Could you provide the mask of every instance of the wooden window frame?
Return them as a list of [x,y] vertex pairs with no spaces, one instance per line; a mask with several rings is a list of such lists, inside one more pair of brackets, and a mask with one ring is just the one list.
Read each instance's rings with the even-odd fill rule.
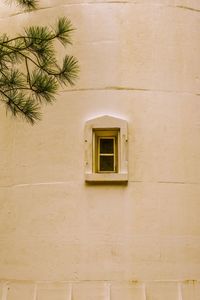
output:
[[[96,129],[94,130],[93,131],[93,171],[96,173],[117,173],[118,171],[118,162],[119,142],[118,144],[119,136],[119,129]],[[114,158],[114,169],[111,171],[104,171],[100,170],[100,156],[113,156]],[[100,140],[103,139],[112,139],[114,140],[113,145],[113,151],[112,155],[111,153],[100,153]]]

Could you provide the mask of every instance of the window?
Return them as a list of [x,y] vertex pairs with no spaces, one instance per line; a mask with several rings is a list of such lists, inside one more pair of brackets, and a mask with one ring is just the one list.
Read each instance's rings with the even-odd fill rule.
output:
[[126,182],[128,178],[127,145],[128,140],[127,137],[127,122],[121,119],[109,116],[103,116],[88,121],[86,122],[85,131],[85,179],[87,182],[94,181],[111,181]]
[[93,157],[94,163],[93,165],[96,173],[112,172],[116,173],[118,170],[118,134],[119,130],[118,129],[114,130],[109,129],[105,130],[94,130],[93,132],[94,138],[93,136],[94,142],[94,153]]

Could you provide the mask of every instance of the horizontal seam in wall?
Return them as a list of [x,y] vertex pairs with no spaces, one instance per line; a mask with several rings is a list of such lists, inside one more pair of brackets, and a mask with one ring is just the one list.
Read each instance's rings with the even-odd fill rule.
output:
[[[28,183],[24,183],[12,185],[8,185],[0,186],[0,188],[19,188],[36,186],[40,186],[57,185],[65,185],[69,183],[73,182],[72,181],[63,181],[65,182],[46,182]],[[189,185],[200,185],[200,182],[188,182],[164,181],[150,181],[130,180],[127,182],[131,183],[135,183],[152,184],[164,184]],[[80,183],[85,183],[81,181],[80,181]],[[78,182],[77,181],[73,181],[74,182]]]
[[[188,10],[192,12],[200,12],[200,9],[197,9],[189,6],[177,5],[171,5],[155,4],[151,3],[149,4],[137,2],[123,1],[107,1],[95,2],[90,1],[83,3],[84,2],[74,3],[68,3],[59,5],[43,7],[36,9],[36,11],[46,10],[50,9],[54,9],[59,7],[68,6],[78,6],[83,5],[81,6],[92,5],[113,4],[126,5],[126,4],[133,5],[141,5],[161,7],[175,8],[176,9]],[[20,15],[27,14],[27,12],[23,12],[25,11],[21,12],[14,13],[8,16],[2,17],[0,19],[3,19],[11,17]]]
[[17,283],[26,283],[45,284],[50,284],[57,283],[66,284],[73,283],[71,284],[84,283],[89,283],[87,282],[96,283],[111,283],[109,284],[122,283],[134,284],[153,283],[200,283],[200,279],[188,279],[178,280],[180,279],[174,280],[161,280],[159,279],[151,280],[105,280],[101,279],[97,280],[92,280],[88,279],[82,280],[74,280],[72,279],[60,281],[56,280],[32,280],[20,279],[22,280],[14,279],[8,279],[0,278],[0,282],[4,283],[5,284],[9,284],[10,282]]
[[182,94],[188,94],[200,97],[200,93],[194,93],[187,91],[179,91],[167,90],[163,90],[153,89],[132,87],[118,86],[106,86],[108,87],[92,88],[77,88],[67,89],[60,91],[61,93],[68,92],[72,92],[97,91],[126,91],[151,92],[163,93]]

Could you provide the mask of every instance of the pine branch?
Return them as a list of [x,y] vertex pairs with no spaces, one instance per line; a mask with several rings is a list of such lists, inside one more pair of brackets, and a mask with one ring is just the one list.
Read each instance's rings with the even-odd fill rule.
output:
[[60,82],[65,85],[67,85],[69,82],[70,85],[74,85],[75,81],[77,77],[77,74],[79,70],[78,61],[72,56],[70,56],[66,55],[63,61],[63,64],[62,68],[58,74],[55,74]]
[[40,107],[31,99],[26,99],[24,94],[20,91],[15,90],[11,90],[6,92],[0,89],[0,93],[2,94],[2,98],[6,103],[7,107],[12,113],[15,117],[19,116],[25,119],[31,124],[33,125],[36,121],[41,119]]
[[34,10],[38,7],[38,1],[36,0],[8,0],[7,2],[13,3],[21,7],[21,8],[29,11]]
[[63,17],[58,20],[57,25],[55,31],[55,35],[64,46],[66,46],[66,44],[71,44],[71,34],[74,29],[72,25],[70,20]]
[[40,108],[43,103],[53,103],[57,92],[60,85],[74,85],[79,70],[77,58],[66,55],[61,66],[58,65],[57,59],[55,53],[54,42],[57,38],[64,46],[71,43],[71,32],[74,30],[69,20],[65,18],[60,18],[57,23],[55,29],[50,29],[47,27],[32,26],[26,29],[24,34],[11,39],[6,35],[1,35],[0,40],[0,100],[7,104],[7,109],[15,116],[21,116],[32,124],[40,118]]
[[58,85],[57,81],[54,76],[49,76],[45,73],[44,72],[35,70],[32,74],[31,81],[32,91],[33,91],[36,98],[39,102],[41,102],[45,100],[48,103],[52,103],[55,99],[55,97],[54,96],[58,89]]

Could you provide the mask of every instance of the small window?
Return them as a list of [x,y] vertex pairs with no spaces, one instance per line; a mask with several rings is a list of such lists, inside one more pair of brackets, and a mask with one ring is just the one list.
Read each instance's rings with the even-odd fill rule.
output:
[[118,130],[111,130],[107,129],[109,130],[94,130],[93,134],[94,142],[94,157],[93,155],[94,163],[94,168],[96,173],[106,173],[104,172],[117,173],[118,171]]
[[85,180],[88,182],[111,182],[115,181],[122,182],[128,182],[128,170],[127,147],[128,140],[127,131],[127,121],[115,117],[109,116],[103,116],[90,120],[86,122],[85,129]]
[[116,156],[116,149],[115,142],[116,138],[114,137],[99,137],[98,140],[98,146],[97,163],[98,161],[97,168],[97,172],[115,172],[117,171],[116,164],[117,157]]

